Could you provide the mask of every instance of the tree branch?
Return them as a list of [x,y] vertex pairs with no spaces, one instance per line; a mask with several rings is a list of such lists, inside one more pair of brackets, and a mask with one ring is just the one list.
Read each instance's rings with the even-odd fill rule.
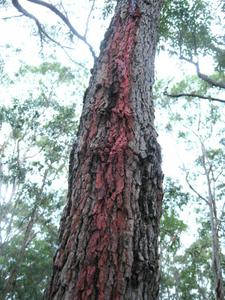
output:
[[209,201],[204,197],[194,188],[190,182],[188,177],[189,175],[190,174],[186,173],[186,181],[190,189],[201,199],[209,205]]
[[25,16],[22,14],[18,15],[17,15],[5,17],[1,18],[1,20],[8,20],[16,18],[19,18]]
[[171,94],[166,91],[168,90],[165,90],[163,94],[166,96],[173,98],[189,97],[209,100],[218,102],[223,103],[225,103],[225,100],[222,99],[209,96],[205,96],[197,94],[193,92],[194,93],[185,93]]
[[223,82],[219,82],[215,80],[214,80],[208,76],[200,72],[199,62],[198,64],[197,62],[196,66],[197,74],[199,78],[205,81],[213,86],[221,88],[221,89],[225,89],[225,83]]
[[61,47],[62,48],[64,48],[61,44],[50,36],[49,35],[45,30],[44,28],[39,21],[34,15],[30,13],[25,9],[24,9],[18,1],[19,0],[12,0],[12,3],[15,8],[25,16],[31,19],[35,22],[38,29],[41,41],[41,44],[43,44],[43,36],[44,36],[54,43]]
[[[36,4],[47,8],[50,10],[60,18],[67,26],[73,34],[87,45],[95,61],[96,57],[93,47],[87,42],[86,37],[79,34],[77,30],[73,27],[67,16],[66,16],[59,10],[53,5],[44,1],[40,0],[28,0],[28,1]],[[13,0],[11,1],[15,1],[17,0]]]
[[213,86],[216,87],[223,89],[225,89],[225,83],[223,82],[221,82],[217,81],[202,73],[201,73],[200,69],[199,64],[198,62],[194,62],[192,59],[188,59],[186,58],[182,55],[180,55],[180,59],[181,59],[192,64],[196,67],[196,71],[199,78]]
[[93,0],[93,2],[87,18],[85,29],[84,37],[86,38],[88,31],[90,19],[95,6],[95,0]]

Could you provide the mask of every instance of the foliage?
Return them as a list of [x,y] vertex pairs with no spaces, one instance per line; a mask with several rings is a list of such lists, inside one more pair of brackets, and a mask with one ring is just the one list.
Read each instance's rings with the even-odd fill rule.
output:
[[193,299],[214,299],[213,286],[213,275],[211,267],[211,258],[212,260],[210,225],[209,222],[205,222],[205,217],[198,220],[198,235],[195,241],[188,247],[185,245],[184,238],[188,240],[190,233],[193,234],[193,229],[189,228],[180,217],[180,213],[186,210],[187,205],[191,202],[196,202],[195,198],[188,193],[182,193],[183,187],[178,185],[178,183],[174,183],[171,179],[167,179],[165,187],[164,205],[163,209],[164,209],[161,221],[160,247],[161,249],[161,266],[162,272],[161,276],[160,293],[159,299],[180,299],[184,300]]
[[201,50],[202,54],[208,53],[208,48],[210,44],[212,48],[212,35],[210,26],[212,21],[211,11],[208,2],[203,0],[191,1],[186,0],[180,1],[175,1],[167,0],[163,9],[160,27],[161,39],[168,41],[173,52],[179,55],[184,55],[189,58],[191,58],[195,55],[197,50]]
[[[182,60],[183,62],[188,63],[195,67],[195,71],[199,78],[207,83],[207,85],[215,88],[215,91],[218,95],[218,88],[223,89],[225,88],[224,81],[225,57],[224,40],[224,34],[223,34],[225,25],[224,21],[225,17],[222,3],[219,1],[204,0],[190,1],[191,0],[174,1],[166,0],[161,17],[160,24],[160,38],[159,49],[167,51],[171,55],[175,56]],[[202,72],[203,65],[210,65],[211,75],[208,75],[208,71]],[[192,91],[188,91],[191,97]],[[199,94],[204,96],[204,94]]]
[[[0,294],[2,299],[41,299],[49,277],[53,255],[56,249],[57,231],[57,226],[60,212],[66,197],[66,181],[69,152],[74,139],[77,126],[74,103],[67,104],[59,99],[60,91],[63,86],[74,96],[71,88],[75,75],[71,69],[62,66],[56,62],[45,62],[39,66],[24,66],[20,68],[13,78],[8,81],[3,80],[7,89],[16,88],[22,83],[25,89],[24,82],[28,82],[27,88],[16,97],[10,96],[1,107],[0,114],[2,139],[0,149],[2,158],[0,167],[1,188],[0,217],[0,260],[1,264],[0,273]],[[81,80],[80,75],[77,80]],[[32,87],[29,82],[33,82]]]
[[[169,135],[173,136],[176,140],[176,145],[179,145],[179,149],[183,148],[182,152],[183,162],[183,176],[182,185],[178,190],[171,180],[167,181],[166,187],[164,207],[165,211],[162,218],[161,246],[162,250],[162,274],[160,299],[214,299],[214,276],[212,266],[212,225],[210,220],[210,214],[208,190],[210,189],[214,195],[212,200],[216,202],[218,223],[222,225],[224,213],[224,158],[225,156],[223,144],[223,138],[224,130],[222,118],[224,113],[224,105],[189,97],[186,100],[184,96],[178,99],[166,97],[161,95],[162,101],[158,103],[158,108],[165,118],[163,123],[158,127],[160,131],[166,129]],[[198,232],[195,240],[190,246],[186,246],[179,237],[183,236],[189,237],[182,226],[181,212],[185,210],[185,204],[192,206],[194,223],[194,216],[197,216]],[[211,95],[211,90],[206,83],[200,80],[194,76],[185,78],[171,87],[171,93],[178,93],[185,91],[191,92],[193,88],[197,94],[206,94]],[[168,193],[168,183],[171,191],[182,191],[190,189],[183,203],[180,199],[179,193]],[[219,226],[220,247],[222,252],[221,257],[223,262],[224,256],[224,247],[221,247],[224,243],[223,229]],[[156,87],[156,92],[158,96],[166,89],[163,80]],[[192,229],[187,229],[194,234],[194,224]],[[171,212],[176,211],[172,215]]]
[[103,18],[106,19],[111,13],[112,15],[112,12],[115,6],[115,2],[117,1],[114,0],[104,0],[104,4],[102,14],[103,14]]

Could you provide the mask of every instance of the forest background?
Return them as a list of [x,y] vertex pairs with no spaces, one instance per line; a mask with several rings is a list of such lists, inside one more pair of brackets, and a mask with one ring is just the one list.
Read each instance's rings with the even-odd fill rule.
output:
[[[66,14],[73,23],[80,37],[69,30],[56,16],[52,15],[45,9],[23,1],[24,6],[37,16],[40,21],[44,25],[45,33],[40,33],[35,23],[21,15],[9,1],[1,1],[0,22],[0,69],[1,94],[0,122],[1,126],[0,145],[1,158],[0,171],[0,299],[41,299],[49,279],[51,271],[52,258],[57,246],[57,229],[59,225],[60,215],[65,203],[67,188],[68,159],[70,150],[75,138],[84,92],[87,86],[94,55],[98,52],[99,45],[110,19],[115,1],[86,0],[75,4],[69,1],[57,3],[57,7]],[[164,187],[165,191],[161,224],[160,248],[161,256],[161,276],[160,299],[215,299],[214,286],[218,275],[212,262],[219,260],[219,270],[224,281],[225,265],[225,211],[224,196],[225,192],[224,175],[225,157],[224,152],[225,140],[224,135],[225,89],[225,24],[224,20],[225,4],[221,1],[200,0],[196,1],[174,1],[166,0],[161,18],[159,43],[156,64],[156,79],[154,92],[156,124],[163,155]]]

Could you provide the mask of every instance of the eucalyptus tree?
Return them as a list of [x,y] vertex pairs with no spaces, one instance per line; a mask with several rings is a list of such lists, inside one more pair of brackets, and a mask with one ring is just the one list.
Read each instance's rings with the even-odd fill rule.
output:
[[[83,109],[77,139],[70,154],[68,201],[62,218],[60,232],[60,244],[54,260],[53,275],[47,297],[49,299],[85,299],[89,298],[96,299],[110,298],[121,299],[157,299],[159,278],[158,265],[158,238],[162,196],[162,178],[160,148],[156,140],[157,136],[154,126],[154,112],[152,94],[152,88],[154,80],[154,59],[156,50],[160,12],[163,1],[118,1],[113,19],[101,45],[100,54],[98,59],[85,34],[81,35],[72,25],[62,6],[55,6],[44,1],[32,0],[31,2],[52,12],[66,25],[72,35],[78,37],[89,49],[95,61],[89,86],[85,94]],[[46,30],[40,20],[17,0],[11,2],[21,14],[33,20],[37,27],[42,41],[46,38],[53,42],[58,43]]]
[[[62,12],[63,6],[56,6],[41,0],[29,0],[34,4],[44,7],[53,13],[69,28],[70,34],[79,38],[89,49],[95,61],[89,86],[84,97],[84,105],[77,140],[71,152],[68,202],[62,218],[60,233],[60,245],[54,260],[53,275],[47,298],[52,299],[74,298],[79,299],[100,299],[113,297],[120,299],[156,299],[158,288],[158,263],[157,242],[162,193],[161,185],[162,177],[160,166],[160,152],[154,127],[154,111],[152,101],[152,88],[154,76],[154,58],[159,32],[158,22],[163,1],[143,0],[118,1],[114,16],[101,47],[98,59],[85,34],[81,35],[73,26],[66,13]],[[161,24],[161,34],[163,27],[166,40],[172,41],[174,49],[179,49],[181,58],[195,65],[198,75],[207,82],[220,84],[200,71],[198,56],[203,54],[211,37],[211,24],[208,17],[210,12],[207,8],[207,2],[198,0],[194,5],[192,1],[166,1]],[[37,26],[42,40],[46,38],[57,44],[56,40],[48,34],[40,20],[23,7],[18,0],[12,0],[13,5],[25,16],[33,20]],[[106,1],[109,10],[113,1]],[[219,53],[219,49],[210,44],[212,49]],[[198,17],[200,12],[206,12],[202,18]],[[178,38],[175,43],[173,37]]]
[[[184,192],[184,187],[175,182],[170,179],[166,179],[163,207],[163,213],[161,221],[160,243],[161,269],[161,275],[159,299],[164,300],[168,299],[175,300],[189,300],[187,299],[204,300],[215,299],[214,293],[213,274],[211,266],[212,251],[211,246],[210,223],[203,216],[198,218],[198,230],[194,234],[193,224],[189,225],[185,224],[180,213],[187,210],[191,202],[193,205],[197,201],[194,196],[187,192]],[[196,234],[196,238],[189,246],[189,236]]]
[[193,87],[198,95],[209,93],[211,92],[207,83],[193,76],[194,77],[188,77],[175,85],[171,93],[178,94],[183,91],[183,96],[176,103],[180,109],[174,110],[174,100],[168,98],[164,100],[169,117],[169,122],[167,129],[172,130],[174,135],[177,136],[177,144],[179,144],[179,140],[183,140],[189,160],[189,166],[183,161],[182,167],[187,185],[192,193],[195,197],[195,201],[192,201],[193,205],[198,211],[199,214],[207,221],[210,226],[208,227],[211,244],[211,264],[214,289],[214,294],[216,299],[224,299],[224,282],[222,264],[223,255],[221,245],[221,240],[223,237],[221,224],[223,219],[224,209],[223,203],[224,201],[224,149],[224,125],[222,119],[224,108],[222,101],[205,101],[204,96],[202,99],[196,100],[195,94],[191,99],[190,94],[186,100],[184,95]]
[[183,188],[178,182],[174,182],[171,178],[166,178],[164,189],[164,199],[162,208],[163,210],[161,221],[160,232],[160,260],[161,274],[159,300],[168,299],[180,299],[179,297],[181,296],[179,288],[180,284],[180,274],[182,267],[177,264],[177,259],[179,251],[182,250],[181,239],[182,235],[187,231],[187,226],[180,216],[180,212],[185,209],[187,204],[190,199],[190,194],[182,192]]
[[53,275],[48,293],[47,299],[157,299],[159,276],[158,269],[158,239],[162,194],[162,179],[160,149],[156,139],[157,135],[154,128],[154,113],[152,101],[152,87],[154,75],[154,59],[156,47],[158,23],[162,1],[119,1],[113,18],[101,46],[101,51],[93,69],[89,85],[84,97],[84,104],[76,142],[71,153],[68,201],[61,221],[60,232],[60,244],[54,259]]

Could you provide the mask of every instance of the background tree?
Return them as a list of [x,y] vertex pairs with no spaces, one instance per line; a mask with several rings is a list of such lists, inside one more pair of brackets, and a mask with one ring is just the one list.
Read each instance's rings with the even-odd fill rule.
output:
[[[183,169],[186,182],[188,187],[195,197],[193,204],[202,216],[202,220],[204,220],[205,224],[209,224],[208,230],[208,234],[203,241],[202,236],[195,242],[187,252],[193,248],[200,247],[202,245],[208,245],[207,241],[210,236],[211,245],[211,249],[208,250],[211,255],[211,265],[213,282],[216,299],[224,299],[224,282],[222,274],[222,259],[220,233],[220,224],[222,220],[224,196],[224,187],[223,183],[224,175],[224,167],[223,134],[224,130],[221,117],[223,116],[224,104],[218,103],[213,101],[204,103],[199,102],[202,100],[197,100],[191,99],[188,95],[188,99],[179,99],[179,110],[170,109],[171,101],[169,103],[165,101],[166,107],[170,122],[167,127],[178,139],[182,139],[185,146],[188,151],[192,155],[191,162],[189,160],[189,166],[183,163]],[[172,93],[177,94],[182,90],[184,91],[194,87],[197,94],[203,94],[207,93],[209,88],[208,84],[195,77],[189,77],[173,86]],[[199,290],[199,297],[207,298],[209,295],[202,296],[201,289],[203,292],[204,281],[202,281],[203,286]],[[196,261],[193,256],[193,262]]]
[[159,295],[159,299],[179,299],[179,295],[178,288],[180,281],[179,276],[179,272],[180,268],[176,266],[176,262],[179,251],[181,247],[181,235],[187,230],[187,225],[181,219],[178,212],[186,206],[189,199],[189,195],[182,192],[182,187],[176,182],[174,182],[168,177],[164,185],[164,192],[163,211],[161,220],[160,235],[160,250],[161,270],[160,291]]
[[182,211],[187,210],[187,207],[190,202],[196,202],[192,195],[181,191],[185,188],[168,179],[165,186],[165,191],[163,207],[164,212],[161,222],[161,237],[160,241],[161,257],[161,275],[159,299],[172,299],[176,300],[180,299],[184,300],[193,299],[215,299],[214,294],[213,275],[211,261],[212,256],[211,245],[210,227],[208,222],[201,220],[198,221],[198,234],[194,242],[188,244],[190,246],[185,245],[183,240],[188,238],[190,234],[194,234],[192,229],[185,224],[180,215]]
[[27,89],[22,99],[14,98],[10,99],[9,95],[0,111],[1,129],[1,161],[0,210],[1,214],[0,223],[0,258],[1,264],[0,275],[0,291],[1,299],[40,299],[48,281],[49,269],[56,247],[57,229],[57,220],[60,213],[60,209],[64,202],[65,190],[57,188],[57,182],[65,181],[69,149],[74,139],[74,133],[77,125],[74,112],[75,105],[62,105],[57,98],[59,93],[59,89],[63,86],[69,89],[75,75],[70,69],[63,67],[58,63],[44,63],[38,67],[22,66],[15,75],[10,77],[2,73],[2,91],[5,87],[9,92],[12,88],[17,89],[22,82],[25,89],[25,81],[37,82],[38,92],[33,90],[34,86],[27,85]]

